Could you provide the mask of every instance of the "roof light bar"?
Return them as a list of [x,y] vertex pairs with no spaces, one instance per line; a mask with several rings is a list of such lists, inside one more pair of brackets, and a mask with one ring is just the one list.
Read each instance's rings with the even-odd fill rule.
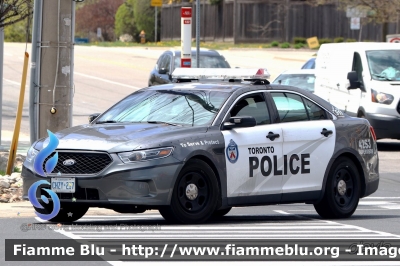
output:
[[253,79],[251,80],[258,79],[269,79],[270,75],[266,69],[262,68],[247,69],[235,68],[176,68],[172,74],[172,78],[179,79],[198,79],[196,80],[205,79],[216,79],[220,80],[239,79]]

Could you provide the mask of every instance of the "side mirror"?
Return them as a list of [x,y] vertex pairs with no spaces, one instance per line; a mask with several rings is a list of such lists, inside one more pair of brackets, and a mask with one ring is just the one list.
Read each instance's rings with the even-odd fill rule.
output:
[[358,81],[358,76],[356,72],[354,71],[350,71],[352,72],[348,72],[347,79],[349,80],[350,86],[347,88],[348,90],[353,89],[359,89],[361,87],[361,83],[362,82]]
[[165,68],[161,68],[158,70],[159,74],[167,74],[168,70]]
[[90,123],[96,119],[101,113],[96,113],[89,115],[88,120],[89,120],[89,124]]
[[252,127],[256,126],[257,123],[254,117],[248,116],[237,116],[235,117],[231,117],[228,122],[223,123],[223,129],[241,128],[244,127]]

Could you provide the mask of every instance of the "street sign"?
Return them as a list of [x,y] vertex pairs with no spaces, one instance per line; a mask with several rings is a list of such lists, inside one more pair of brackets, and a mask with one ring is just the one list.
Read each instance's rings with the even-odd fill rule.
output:
[[360,17],[352,17],[350,23],[350,29],[353,30],[360,30]]
[[161,7],[162,5],[162,0],[151,0],[151,6],[156,7]]
[[400,43],[400,34],[394,34],[392,35],[387,35],[386,38],[387,42],[396,43]]
[[319,47],[319,42],[317,37],[312,37],[307,39],[307,43],[310,49],[317,48]]

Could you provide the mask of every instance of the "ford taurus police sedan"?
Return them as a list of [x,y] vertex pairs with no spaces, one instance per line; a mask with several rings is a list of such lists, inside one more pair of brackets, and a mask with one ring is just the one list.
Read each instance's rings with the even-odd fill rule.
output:
[[[366,119],[349,117],[333,106],[310,92],[293,87],[271,84],[266,80],[269,76],[265,69],[178,69],[173,73],[176,83],[145,88],[132,93],[87,124],[54,133],[59,141],[57,148],[58,162],[54,170],[45,177],[38,174],[33,166],[39,152],[48,145],[49,138],[39,140],[32,145],[23,166],[24,197],[28,198],[28,188],[37,180],[47,180],[60,199],[62,209],[52,221],[74,221],[82,217],[90,207],[104,207],[123,213],[137,213],[156,208],[167,221],[182,223],[202,223],[212,216],[226,215],[232,207],[306,202],[313,205],[318,214],[324,218],[341,218],[350,217],[356,209],[360,198],[368,196],[377,190],[379,182],[377,145],[374,131]],[[69,186],[59,187],[60,182],[68,182]]]

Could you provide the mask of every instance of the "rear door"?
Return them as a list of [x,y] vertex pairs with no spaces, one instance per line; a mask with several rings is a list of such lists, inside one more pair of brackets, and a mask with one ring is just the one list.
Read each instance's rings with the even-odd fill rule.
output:
[[281,91],[283,92],[271,92],[272,98],[277,108],[279,114],[283,140],[282,145],[283,160],[282,169],[283,173],[282,188],[282,201],[306,200],[318,196],[321,189],[326,168],[334,150],[336,134],[333,122],[329,119],[328,114],[324,109],[311,100],[297,93]]
[[251,116],[255,118],[257,122],[256,127],[238,128],[226,130],[222,130],[225,142],[226,169],[227,175],[227,194],[229,204],[235,205],[268,202],[279,202],[281,194],[281,190],[282,174],[277,167],[280,162],[282,155],[282,131],[279,124],[271,124],[270,116],[263,92],[253,93],[243,94],[232,106],[225,120],[228,121],[230,117],[239,116]]

